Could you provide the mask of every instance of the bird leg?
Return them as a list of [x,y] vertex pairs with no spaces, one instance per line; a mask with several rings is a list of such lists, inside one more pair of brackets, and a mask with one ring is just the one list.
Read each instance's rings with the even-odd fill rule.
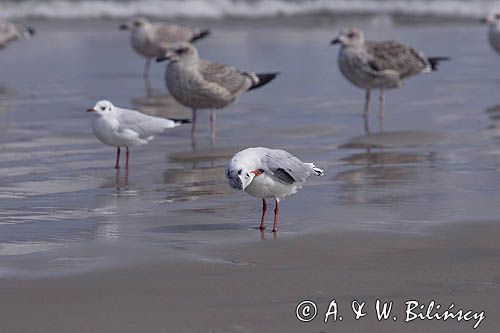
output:
[[272,233],[273,231],[273,233],[277,232],[278,219],[279,211],[279,199],[277,198],[275,198],[275,202],[274,217],[274,221]]
[[365,99],[365,103],[364,108],[363,117],[365,117],[365,120],[368,116],[369,107],[370,95],[370,89],[366,89]]
[[262,199],[262,213],[261,222],[259,228],[261,231],[266,229],[265,224],[265,217],[267,209],[267,204],[265,199]]
[[216,130],[216,115],[215,110],[212,109],[211,111],[210,118],[210,128],[211,142],[212,148],[215,144]]
[[115,169],[119,169],[120,152],[120,147],[117,147],[117,153],[116,158]]
[[128,169],[129,167],[129,148],[130,147],[126,146],[126,167],[124,168]]
[[383,131],[384,112],[384,88],[380,89],[380,94],[379,98],[380,104],[379,115],[380,127],[380,131]]
[[193,151],[197,150],[196,149],[195,130],[196,132],[196,109],[192,109],[192,120],[191,137],[191,143]]
[[147,58],[145,64],[143,73],[143,77],[145,80],[149,79],[149,72],[151,61],[151,59],[149,58]]

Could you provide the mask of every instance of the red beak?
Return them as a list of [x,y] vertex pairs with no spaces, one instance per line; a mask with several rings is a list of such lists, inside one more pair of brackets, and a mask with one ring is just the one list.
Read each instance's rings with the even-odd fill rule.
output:
[[96,110],[92,108],[89,108],[89,110],[88,108],[86,112],[96,112]]
[[264,173],[263,172],[261,169],[257,169],[255,170],[249,171],[250,173],[254,173],[256,177],[257,176],[258,176]]

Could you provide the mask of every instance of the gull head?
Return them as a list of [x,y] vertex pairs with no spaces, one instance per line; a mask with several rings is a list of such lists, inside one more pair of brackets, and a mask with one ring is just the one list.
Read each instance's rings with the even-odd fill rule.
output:
[[149,25],[150,25],[150,21],[144,17],[138,17],[132,19],[125,23],[120,25],[119,28],[121,30],[135,30],[143,28]]
[[157,62],[166,61],[164,60],[175,61],[180,61],[178,60],[184,61],[197,60],[199,57],[197,49],[191,44],[187,42],[177,43],[173,44],[169,47],[164,55],[157,58]]
[[31,27],[21,26],[22,25],[17,25],[17,30],[19,33],[20,37],[29,38],[31,38],[35,33],[35,29]]
[[226,174],[230,187],[239,190],[244,190],[253,180],[257,174],[255,171],[251,171],[242,163],[236,159],[233,158],[227,165],[225,170]]
[[104,116],[110,114],[114,111],[114,105],[109,101],[105,100],[101,100],[96,103],[94,107],[88,109],[87,112],[90,112],[98,116]]
[[492,13],[490,14],[486,17],[481,20],[482,23],[493,24],[491,25],[496,25],[500,23],[500,12],[495,12],[497,13]]
[[337,37],[333,40],[332,40],[331,44],[340,44],[343,46],[359,46],[364,44],[364,37],[363,33],[360,29],[354,28],[348,28],[350,29],[345,29],[341,31]]

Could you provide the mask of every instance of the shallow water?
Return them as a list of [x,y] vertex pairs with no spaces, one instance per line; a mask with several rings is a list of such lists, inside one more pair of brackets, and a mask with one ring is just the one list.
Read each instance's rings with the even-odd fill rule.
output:
[[[212,37],[197,44],[203,57],[258,71],[282,71],[281,75],[268,86],[243,96],[236,105],[218,112],[216,148],[210,149],[208,134],[208,112],[200,113],[197,137],[197,152],[192,152],[189,126],[173,129],[146,146],[132,148],[130,172],[113,170],[115,149],[103,145],[92,135],[85,110],[103,97],[120,106],[138,108],[150,114],[189,118],[190,112],[164,95],[163,64],[152,64],[152,96],[147,96],[141,76],[143,61],[130,50],[126,36],[117,30],[118,22],[84,21],[35,22],[39,33],[32,40],[16,43],[1,52],[2,75],[0,84],[0,275],[35,276],[78,272],[113,263],[143,258],[153,253],[161,257],[202,257],[206,245],[261,241],[261,234],[255,229],[260,219],[260,201],[229,189],[224,178],[223,165],[233,153],[247,146],[281,147],[325,169],[325,177],[310,179],[302,190],[282,203],[279,238],[319,231],[349,228],[402,233],[432,233],[432,227],[447,222],[497,220],[500,210],[498,203],[499,168],[498,91],[500,84],[496,71],[500,59],[487,45],[485,27],[459,24],[394,26],[357,22],[374,39],[397,38],[423,50],[427,55],[452,56],[452,62],[442,64],[439,72],[410,79],[400,90],[387,92],[384,132],[378,133],[377,95],[372,93],[371,133],[366,135],[361,115],[364,93],[343,80],[336,66],[337,49],[328,44],[341,26],[301,27],[280,24],[248,27],[236,23],[214,24]],[[267,232],[262,237],[273,239]]]

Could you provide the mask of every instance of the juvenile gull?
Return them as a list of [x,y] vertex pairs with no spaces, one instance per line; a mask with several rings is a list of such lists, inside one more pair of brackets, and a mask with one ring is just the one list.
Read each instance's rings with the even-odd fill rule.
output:
[[339,35],[330,44],[341,44],[338,60],[338,64],[341,72],[350,82],[359,87],[366,90],[364,111],[363,115],[367,118],[369,106],[370,89],[380,89],[380,115],[381,122],[384,114],[384,89],[392,89],[400,87],[405,79],[418,74],[430,72],[436,70],[439,62],[445,60],[450,60],[446,57],[436,57],[428,58],[421,52],[413,48],[400,43],[396,41],[365,41],[364,36],[362,31],[354,28],[341,31]]
[[129,159],[129,146],[134,146],[147,144],[153,139],[155,134],[159,134],[170,128],[176,127],[183,123],[190,122],[186,120],[174,120],[150,116],[141,113],[137,111],[122,108],[114,106],[110,101],[102,100],[96,103],[94,107],[87,110],[93,114],[91,126],[94,134],[102,143],[112,146],[117,147],[117,151],[115,168],[119,169],[120,147],[126,147],[126,169],[128,169]]
[[169,49],[163,57],[159,57],[156,61],[170,60],[165,73],[166,86],[171,95],[181,104],[192,109],[192,138],[194,139],[196,120],[196,109],[211,109],[210,122],[210,129],[212,145],[215,141],[215,109],[223,108],[236,101],[237,98],[245,92],[262,86],[274,79],[278,73],[257,74],[253,72],[242,71],[224,64],[204,60],[200,59],[197,49],[191,44],[183,42]]
[[16,40],[20,38],[28,38],[32,36],[35,32],[34,28],[27,27],[2,20],[0,20],[0,49],[5,47],[11,42]]
[[255,148],[248,148],[235,154],[228,163],[225,170],[229,184],[233,189],[243,190],[252,196],[262,199],[263,204],[261,222],[259,227],[260,231],[265,229],[265,216],[267,208],[266,198],[274,198],[275,202],[273,232],[277,231],[279,208],[279,203],[281,199],[296,192],[310,175],[323,176],[323,170],[318,168],[312,163],[305,163],[293,155],[283,150],[260,147]]
[[210,34],[209,30],[189,27],[160,22],[151,22],[147,19],[143,17],[138,17],[120,26],[121,30],[130,30],[130,43],[135,51],[146,59],[143,75],[146,79],[149,75],[149,70],[151,59],[164,55],[167,49],[172,43],[183,42],[193,42]]
[[488,24],[489,25],[488,34],[488,38],[491,45],[494,50],[499,54],[500,54],[500,13],[495,13],[488,15],[483,21],[482,19],[483,22]]

